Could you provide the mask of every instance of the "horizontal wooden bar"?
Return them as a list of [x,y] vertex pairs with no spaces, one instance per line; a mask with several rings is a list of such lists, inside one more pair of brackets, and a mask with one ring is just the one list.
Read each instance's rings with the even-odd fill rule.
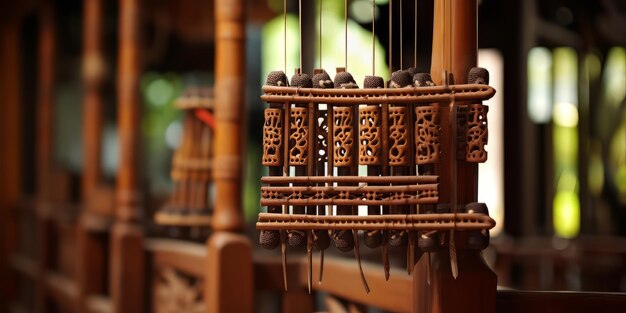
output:
[[113,312],[113,304],[110,297],[103,295],[91,295],[86,298],[85,302],[88,312],[93,313],[109,313]]
[[[363,262],[362,266],[366,277],[371,288],[370,293],[366,293],[361,282],[359,269],[353,259],[327,255],[324,260],[324,273],[322,283],[312,283],[313,289],[319,292],[324,292],[351,301],[374,307],[383,310],[393,312],[410,312],[412,306],[411,287],[412,281],[405,271],[395,268],[391,268],[390,280],[386,280],[384,272],[378,263]],[[256,253],[255,258],[255,282],[257,289],[266,290],[284,291],[281,262],[279,256],[263,255]],[[306,290],[307,278],[306,258],[296,255],[288,258],[287,267],[288,271],[287,275],[289,290]],[[319,277],[320,262],[316,254],[312,261],[312,277]]]
[[487,215],[476,213],[469,213],[419,214],[398,214],[367,216],[345,215],[334,215],[330,216],[316,215],[292,214],[260,213],[256,227],[260,230],[320,230],[324,229],[335,230],[435,230],[439,231],[450,230],[475,230],[490,229],[495,226],[495,221]]
[[282,176],[263,176],[260,181],[265,184],[278,184],[295,183],[299,184],[314,183],[355,183],[378,184],[402,184],[437,183],[439,179],[439,176],[433,175],[421,175],[417,176],[300,176],[296,177]]
[[499,290],[497,294],[496,303],[496,308],[497,312],[506,312],[513,313],[532,312],[536,313],[561,312],[575,313],[590,312],[623,312],[626,307],[626,293],[588,292],[547,291],[528,291],[506,290]]
[[269,206],[292,205],[296,206],[317,205],[341,205],[339,206],[382,205],[388,206],[401,205],[428,204],[434,204],[438,203],[439,197],[425,197],[421,198],[415,197],[410,198],[394,199],[368,200],[370,199],[320,199],[312,198],[296,199],[292,198],[276,199],[261,199],[261,206]]
[[210,215],[177,214],[173,214],[162,212],[157,212],[154,216],[155,223],[159,225],[170,226],[197,227],[210,227],[212,219]]
[[495,93],[495,89],[487,85],[477,84],[467,84],[463,85],[436,86],[424,87],[385,88],[375,89],[332,89],[264,86],[261,99],[269,103],[323,103],[333,105],[346,105],[379,104],[383,103],[392,104],[412,104],[440,102],[449,102],[453,99],[457,101],[484,101],[490,99]]
[[13,269],[22,274],[32,279],[35,279],[37,274],[37,266],[35,260],[29,257],[20,254],[16,254],[11,256],[10,260],[10,264]]
[[180,240],[164,239],[146,239],[144,245],[146,250],[152,254],[152,261],[156,267],[171,267],[188,275],[203,278],[205,273],[205,262],[207,254],[206,246],[203,244]]
[[362,186],[265,186],[261,187],[261,191],[285,193],[298,192],[310,193],[325,192],[358,192],[362,193],[373,192],[385,193],[406,192],[414,192],[430,190],[437,191],[438,185],[436,184],[425,184],[421,185],[404,185],[382,186],[360,185]]
[[54,272],[48,272],[45,277],[46,285],[48,292],[54,300],[64,308],[63,312],[76,312],[77,309],[76,305],[78,298],[78,288],[76,282],[62,274]]

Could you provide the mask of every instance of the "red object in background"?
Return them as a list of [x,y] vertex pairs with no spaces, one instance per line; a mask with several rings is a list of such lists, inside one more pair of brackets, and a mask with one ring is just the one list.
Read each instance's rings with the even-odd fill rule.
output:
[[204,109],[195,109],[194,114],[196,117],[211,128],[215,128],[215,122],[214,115],[210,112]]

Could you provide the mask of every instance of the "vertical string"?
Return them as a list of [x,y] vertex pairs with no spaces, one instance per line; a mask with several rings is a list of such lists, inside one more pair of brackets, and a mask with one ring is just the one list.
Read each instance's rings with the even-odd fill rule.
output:
[[449,75],[453,75],[455,73],[452,73],[453,67],[453,59],[452,54],[454,53],[453,46],[452,46],[454,41],[453,38],[453,31],[454,33],[453,25],[454,21],[453,20],[453,9],[454,1],[450,0],[450,6],[448,15],[449,31],[449,41],[448,45],[449,51]]
[[284,41],[283,40],[284,46],[284,56],[283,54],[284,62],[284,72],[287,73],[287,40],[286,25],[287,21],[286,16],[286,0],[283,0],[283,21],[284,27],[283,31]]
[[372,0],[372,76],[376,76],[376,46],[374,45],[375,41],[374,30],[374,11],[376,7],[374,5],[374,0]]
[[393,9],[392,4],[392,0],[389,0],[389,28],[388,26],[389,34],[389,39],[388,37],[389,45],[389,79],[391,79],[391,75],[393,72],[393,68],[392,59],[393,49],[392,42],[393,34],[392,29],[393,31],[392,22],[392,13]]
[[444,72],[445,74],[443,83],[447,86],[447,71],[449,71],[449,64],[445,64],[446,59],[445,57],[446,51],[450,50],[446,46],[449,41],[447,37],[449,31],[450,30],[446,28],[448,21],[447,22],[448,16],[448,14],[446,9],[448,0],[443,0],[444,29],[444,37],[443,48],[441,52],[443,54],[442,59],[442,63],[444,63]]
[[418,9],[417,10],[418,5],[418,1],[416,0],[415,0],[414,11],[414,68],[417,68],[417,42],[418,38],[417,31]]
[[302,25],[302,0],[299,0],[299,9],[298,13],[299,25],[299,37],[300,41],[299,56],[299,66],[301,73],[302,71]]
[[348,72],[348,68],[347,64],[348,64],[347,58],[348,60],[347,54],[348,56],[348,10],[347,6],[348,0],[344,0],[344,18],[345,24],[344,45],[345,45],[344,49],[345,55],[344,53],[345,64],[345,68]]
[[322,4],[323,0],[319,0],[319,61],[319,67],[320,69],[323,68],[322,63]]
[[403,18],[403,0],[400,0],[400,8],[399,6],[400,14],[400,64],[401,62],[400,70],[404,69],[403,64]]

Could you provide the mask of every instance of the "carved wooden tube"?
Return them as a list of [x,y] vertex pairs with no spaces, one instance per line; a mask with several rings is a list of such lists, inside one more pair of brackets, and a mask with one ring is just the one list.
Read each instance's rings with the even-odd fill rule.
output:
[[[434,175],[434,163],[439,161],[440,149],[440,130],[439,109],[437,103],[433,103],[428,105],[415,107],[415,123],[414,127],[415,153],[415,162],[418,166],[418,173],[421,175]],[[418,240],[418,247],[423,251],[433,251],[436,246],[436,241],[432,233],[424,232],[419,235]],[[432,81],[430,74],[426,73],[418,73],[413,76],[413,80],[415,87],[428,87],[436,85]],[[424,214],[436,213],[436,205],[432,204],[423,204],[419,206],[419,213]]]
[[[367,105],[359,109],[359,165],[367,165],[367,176],[379,176],[381,173],[382,155],[382,114],[380,105]],[[377,248],[382,242],[382,233],[378,230],[374,230],[365,232],[365,245],[371,248]],[[382,77],[374,76],[366,76],[364,80],[364,88],[369,89],[384,88],[384,81]],[[380,215],[380,205],[368,205],[368,215]],[[377,198],[375,191],[370,197]]]
[[[472,101],[467,107],[467,116],[465,128],[465,136],[464,140],[465,146],[465,154],[464,156],[467,162],[480,163],[487,161],[487,152],[485,149],[488,139],[488,128],[487,119],[488,107],[483,105],[481,101]],[[489,82],[489,73],[485,68],[475,67],[470,70],[468,77],[468,82],[474,84],[483,84],[487,85]]]
[[[314,120],[313,126],[315,130],[312,137],[315,141],[310,143],[315,147],[313,154],[314,167],[314,174],[308,176],[325,176],[325,163],[328,162],[328,153],[327,155],[328,139],[327,110],[321,110],[318,103],[314,103],[309,107],[313,106]],[[322,69],[314,69],[313,84],[313,88],[334,88],[333,82],[326,71]],[[330,238],[327,230],[313,230],[313,247],[323,252],[330,244]],[[326,206],[322,205],[317,205],[315,214],[320,215],[325,215]],[[317,183],[316,186],[323,186],[324,184]],[[323,260],[323,253],[321,257]],[[312,214],[312,212],[307,213]]]
[[[307,176],[307,170],[310,162],[309,157],[311,142],[309,136],[310,127],[309,122],[309,112],[307,104],[297,103],[290,109],[289,124],[289,136],[288,140],[289,154],[289,165],[294,167],[295,176]],[[312,81],[309,75],[305,73],[301,73],[300,69],[298,68],[291,80],[292,86],[302,88],[312,88]],[[303,231],[295,230],[289,230],[287,233],[287,238],[290,245],[294,247],[302,247],[306,242],[306,236]],[[293,206],[293,214],[305,214],[307,209],[303,206]]]
[[[345,106],[335,106],[333,109],[333,155],[333,164],[337,169],[338,176],[353,176],[356,174],[357,166],[356,158],[358,146],[357,137],[357,116],[355,107]],[[338,250],[345,252],[351,251],[354,247],[354,237],[350,231],[333,231],[333,239]],[[337,68],[337,74],[334,81],[335,88],[350,89],[358,88],[351,74],[346,72],[344,68]],[[337,205],[337,215],[352,215],[356,213],[356,207]],[[350,195],[346,193],[341,196],[348,198]]]
[[[265,109],[264,114],[263,141],[263,155],[262,164],[268,167],[269,172],[269,176],[282,176],[284,143],[284,132],[283,128],[284,116],[283,104],[270,103],[269,108]],[[278,230],[262,230],[259,239],[261,246],[268,249],[275,249],[280,243],[280,234]],[[267,78],[266,85],[279,86],[288,86],[287,78],[284,72],[280,71],[274,71],[269,74]],[[268,213],[281,213],[281,206],[267,206]]]
[[[411,156],[409,151],[412,151],[409,133],[410,132],[409,121],[409,107],[402,105],[389,106],[389,165],[391,168],[391,175],[398,176],[403,176],[409,174],[409,167]],[[389,86],[392,88],[403,88],[411,85],[411,77],[408,71],[397,71],[392,74]],[[405,231],[390,231],[389,236],[389,244],[396,246],[406,245],[407,237]],[[409,206],[391,206],[389,210],[391,214],[409,214]],[[403,197],[403,193],[398,193],[397,197]]]
[[[467,112],[467,124],[465,127],[465,138],[466,142],[465,155],[467,162],[485,162],[487,159],[487,152],[484,148],[488,141],[488,126],[487,119],[488,107],[483,105],[481,101],[473,101],[468,105]],[[471,231],[468,235],[468,247],[471,249],[484,250],[489,244],[489,230],[484,230],[480,231]],[[473,67],[468,74],[468,83],[489,85],[489,73],[486,69],[479,67]],[[488,215],[488,209],[485,203],[481,203],[474,202],[466,204],[465,211],[468,213],[480,213]]]

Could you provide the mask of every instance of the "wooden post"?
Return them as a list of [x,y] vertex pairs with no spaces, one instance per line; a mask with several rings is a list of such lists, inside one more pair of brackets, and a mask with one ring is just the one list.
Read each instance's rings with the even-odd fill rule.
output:
[[85,0],[84,5],[83,61],[82,66],[84,90],[83,107],[83,145],[84,157],[82,183],[82,199],[83,207],[77,229],[77,261],[78,311],[83,312],[87,310],[85,306],[86,297],[91,294],[104,294],[105,252],[105,242],[92,234],[86,224],[92,212],[91,201],[100,181],[101,175],[100,165],[102,120],[101,115],[102,95],[101,91],[105,67],[103,57],[101,32],[102,26],[103,9],[101,0]]
[[37,185],[36,189],[37,195],[36,223],[37,271],[35,299],[35,312],[45,312],[49,311],[46,293],[46,283],[45,278],[47,273],[50,260],[49,236],[51,231],[51,222],[49,218],[49,210],[52,170],[53,148],[53,130],[52,126],[53,112],[56,45],[56,28],[52,3],[48,1],[43,3],[40,7],[38,49],[38,74],[37,107],[36,111],[37,117],[36,127],[37,137]]
[[83,199],[89,198],[97,187],[101,178],[101,164],[102,102],[102,89],[105,71],[105,63],[103,54],[102,37],[103,4],[101,0],[85,0],[84,4],[83,51],[82,70],[84,91],[83,104],[83,126],[84,162],[82,184],[82,191]]
[[[429,253],[424,255],[414,269],[414,312],[425,313],[473,312],[494,313],[497,277],[485,263],[480,251],[466,249],[467,238],[462,233],[456,232],[457,259],[459,276],[456,280],[452,275],[448,247],[443,247],[430,254],[432,268],[428,266]],[[444,75],[446,71],[450,74],[448,84],[467,84],[467,76],[471,68],[476,66],[477,60],[477,0],[435,0],[434,9],[433,42],[431,72],[432,80],[438,85],[445,85]],[[452,163],[457,156],[450,153],[442,153],[440,161],[435,167],[435,174],[440,175],[439,194],[440,203],[452,203],[452,188],[457,188],[457,202],[459,212],[465,204],[477,201],[477,164],[457,160],[456,186],[453,185]],[[450,127],[450,111],[448,103],[440,104],[440,112],[442,129],[441,138],[441,145],[447,149],[457,140]],[[457,102],[458,107],[468,103]]]
[[141,149],[140,138],[140,113],[141,103],[139,91],[140,67],[140,0],[119,0],[119,38],[117,84],[118,118],[118,130],[120,145],[120,158],[116,186],[116,204],[115,221],[113,225],[111,236],[111,296],[114,312],[143,312],[144,306],[144,270],[143,231],[138,222],[143,204],[140,188],[140,178],[139,173]]
[[216,120],[215,137],[214,169],[213,173],[216,191],[216,195],[212,226],[215,232],[207,242],[208,255],[205,300],[207,311],[212,313],[225,312],[253,312],[254,302],[253,264],[250,242],[244,235],[234,233],[243,230],[242,188],[243,158],[245,101],[245,0],[215,0],[216,37],[215,76],[215,106],[214,111]]
[[22,151],[18,148],[21,143],[21,126],[22,118],[20,110],[21,72],[20,64],[22,63],[19,45],[20,23],[21,11],[17,9],[19,5],[10,5],[6,10],[6,14],[2,14],[2,20],[0,24],[0,72],[3,77],[9,78],[0,87],[0,91],[3,96],[3,103],[0,107],[0,151],[0,172],[3,176],[0,180],[0,235],[3,239],[0,243],[0,311],[4,312],[9,311],[9,305],[17,298],[17,286],[16,273],[10,270],[9,256],[17,252],[18,240],[18,218],[15,209],[22,195],[21,190],[22,183],[21,179],[21,157]]

